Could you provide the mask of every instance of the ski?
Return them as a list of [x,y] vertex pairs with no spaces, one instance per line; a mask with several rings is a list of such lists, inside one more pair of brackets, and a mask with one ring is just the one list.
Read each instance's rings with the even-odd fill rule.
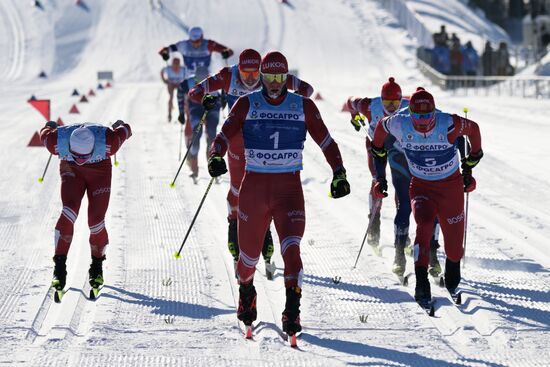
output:
[[433,317],[435,316],[435,303],[436,303],[435,299],[433,299],[429,301],[427,300],[423,300],[417,301],[418,305],[426,312],[428,316]]
[[100,291],[103,288],[101,287],[92,287],[90,290],[89,295],[89,299],[91,300],[95,300],[99,297]]
[[61,301],[63,297],[66,292],[62,289],[56,289],[54,288],[53,298],[55,303],[61,303]]
[[250,325],[245,325],[245,339],[250,340],[254,339],[253,338],[253,332],[252,334],[253,329],[252,324]]
[[292,348],[296,348],[298,347],[297,342],[297,335],[295,334],[291,335],[289,335],[290,339],[290,345]]
[[462,293],[460,290],[456,290],[456,289],[454,290],[448,290],[452,300],[455,305],[461,305],[462,303]]
[[265,266],[266,278],[269,280],[273,280],[275,271],[276,269],[274,262],[265,261]]
[[414,275],[413,271],[403,275],[396,274],[397,277],[401,285],[407,287],[409,283],[409,279],[411,275]]

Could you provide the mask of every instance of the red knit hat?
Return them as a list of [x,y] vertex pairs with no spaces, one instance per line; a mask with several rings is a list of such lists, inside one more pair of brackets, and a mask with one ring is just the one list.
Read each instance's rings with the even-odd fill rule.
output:
[[422,87],[418,87],[411,97],[409,105],[410,105],[410,110],[415,113],[429,113],[435,111],[435,104],[433,96]]
[[256,50],[252,49],[246,49],[241,52],[239,58],[239,62],[238,67],[240,70],[245,69],[255,70],[259,70],[261,61],[261,56]]
[[288,73],[288,63],[284,55],[277,51],[273,51],[266,54],[262,60],[261,65],[261,72],[265,74],[284,74]]
[[390,77],[388,82],[387,82],[382,86],[381,95],[382,100],[401,100],[402,98],[402,92],[400,86],[396,83],[394,78]]

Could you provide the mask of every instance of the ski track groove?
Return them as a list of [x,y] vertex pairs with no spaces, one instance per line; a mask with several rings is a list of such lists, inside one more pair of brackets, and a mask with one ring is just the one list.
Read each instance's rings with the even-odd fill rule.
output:
[[19,13],[10,1],[3,1],[1,8],[5,11],[0,13],[6,21],[4,24],[10,24],[10,28],[14,39],[13,46],[13,50],[11,60],[11,64],[8,68],[4,78],[7,80],[16,80],[20,75],[23,68],[24,56],[25,46],[24,48],[25,38],[24,27],[23,27]]

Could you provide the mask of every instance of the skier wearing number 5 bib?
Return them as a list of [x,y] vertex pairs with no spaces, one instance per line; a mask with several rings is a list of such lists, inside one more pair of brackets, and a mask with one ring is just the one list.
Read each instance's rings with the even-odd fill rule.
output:
[[[376,127],[372,144],[372,151],[376,167],[378,181],[375,185],[373,194],[380,198],[387,196],[385,181],[386,150],[384,148],[384,140],[388,134],[394,136],[404,150],[412,176],[409,191],[413,213],[417,226],[414,247],[415,272],[416,278],[415,298],[419,304],[425,305],[431,302],[431,292],[428,277],[428,269],[430,247],[434,218],[438,217],[444,238],[445,252],[447,256],[445,270],[445,285],[453,295],[461,279],[460,270],[460,262],[463,256],[464,218],[464,192],[472,192],[477,184],[472,176],[472,169],[483,156],[479,126],[473,121],[458,116],[436,111],[433,96],[421,87],[410,98],[409,111],[401,112],[383,119]],[[459,136],[468,136],[471,146],[471,153],[462,160],[462,176],[459,168],[460,162],[458,153],[457,140]]]
[[245,175],[241,184],[238,213],[238,236],[240,252],[237,270],[240,287],[237,317],[248,326],[257,318],[256,293],[253,283],[254,272],[260,256],[265,232],[272,217],[281,243],[281,251],[285,266],[284,275],[286,294],[286,303],[282,319],[283,331],[289,335],[293,335],[301,331],[300,316],[300,303],[303,271],[299,245],[305,229],[305,215],[304,200],[300,178],[302,167],[302,152],[307,131],[321,148],[334,174],[330,187],[332,197],[338,198],[351,193],[338,146],[329,133],[314,102],[310,99],[287,91],[286,84],[288,65],[286,58],[279,52],[269,52],[262,60],[260,69],[262,84],[262,89],[239,98],[233,107],[228,118],[211,146],[208,168],[211,176],[216,177],[228,171],[223,158],[228,148],[228,143],[236,134],[242,134],[245,148]]

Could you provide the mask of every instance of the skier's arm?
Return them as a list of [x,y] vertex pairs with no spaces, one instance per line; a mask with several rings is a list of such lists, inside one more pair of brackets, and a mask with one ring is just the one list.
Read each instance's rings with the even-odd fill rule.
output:
[[312,86],[308,83],[291,74],[289,74],[286,81],[286,86],[288,90],[292,90],[296,92],[296,93],[308,98],[313,94],[314,90]]
[[106,128],[106,150],[109,156],[116,154],[119,149],[126,140],[132,135],[132,131],[130,125],[126,123],[122,122],[121,124],[115,124],[114,129]]
[[165,76],[165,68],[163,68],[160,73],[160,76],[162,80],[166,85],[168,82],[167,78]]
[[473,156],[479,155],[482,150],[481,143],[481,138],[479,126],[476,122],[459,116],[455,114],[452,116],[453,120],[453,124],[449,128],[448,139],[450,143],[454,143],[456,139],[460,136],[467,136],[470,146],[470,151]]
[[371,153],[373,157],[376,171],[376,179],[385,179],[386,173],[385,173],[387,161],[387,153],[384,147],[384,143],[385,139],[389,133],[386,126],[389,121],[390,123],[392,116],[383,119],[377,124],[374,133],[371,149]]
[[209,93],[221,89],[227,92],[229,88],[231,76],[231,71],[229,67],[225,67],[216,74],[207,78],[200,83],[194,86],[188,93],[189,97],[193,102],[197,103],[201,103],[202,99],[206,93]]
[[224,58],[225,59],[226,59],[232,56],[234,52],[233,51],[233,50],[227,47],[212,40],[208,40],[208,50],[211,52],[216,52],[221,53]]
[[56,155],[58,154],[57,147],[57,129],[49,126],[46,126],[41,129],[40,134],[40,139],[42,143],[47,149],[50,153]]
[[228,117],[224,123],[220,132],[213,141],[209,151],[209,156],[224,156],[227,151],[229,142],[232,138],[234,136],[242,131],[242,127],[246,118],[250,105],[248,97],[244,96],[239,98],[233,106]]
[[304,108],[306,129],[322,150],[325,157],[334,172],[335,172],[343,168],[343,162],[337,143],[332,138],[328,130],[321,117],[320,113],[312,100],[308,98],[304,98]]

